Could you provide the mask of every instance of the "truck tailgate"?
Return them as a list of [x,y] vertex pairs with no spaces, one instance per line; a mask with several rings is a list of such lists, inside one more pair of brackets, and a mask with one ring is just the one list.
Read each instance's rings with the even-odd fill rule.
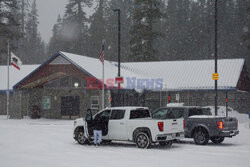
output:
[[169,133],[183,132],[183,118],[178,118],[180,119],[167,119],[163,121],[164,123],[164,133],[168,134]]
[[228,118],[223,118],[223,129],[226,130],[237,130],[238,128],[238,120],[235,118],[230,117]]

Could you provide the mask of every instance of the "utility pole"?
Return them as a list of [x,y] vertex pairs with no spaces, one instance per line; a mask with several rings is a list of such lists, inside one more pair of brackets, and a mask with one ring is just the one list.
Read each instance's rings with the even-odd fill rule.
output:
[[9,72],[10,58],[10,42],[8,39],[7,44],[8,42],[7,47],[7,51],[8,49],[7,55],[8,53],[7,58],[7,68],[8,66],[7,73],[7,104],[6,108],[7,114],[7,120],[9,117],[9,97],[10,93],[9,86]]
[[[214,56],[215,54],[215,72],[217,75],[217,11],[218,13],[217,9],[218,11],[217,6],[217,0],[215,0],[215,45],[214,47],[215,51]],[[218,113],[217,108],[218,93],[217,86],[217,80],[215,80],[215,115],[217,116]]]
[[[118,76],[119,78],[121,74],[120,73],[120,57],[121,45],[120,47],[121,41],[121,29],[120,14],[120,9],[114,9],[113,11],[118,13]],[[120,98],[121,100],[120,95],[120,82],[118,82],[118,103],[120,107]]]

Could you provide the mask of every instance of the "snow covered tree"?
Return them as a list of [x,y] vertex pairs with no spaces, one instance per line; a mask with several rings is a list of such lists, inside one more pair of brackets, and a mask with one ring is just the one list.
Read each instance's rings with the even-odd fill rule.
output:
[[163,35],[162,34],[161,32],[155,30],[154,26],[155,24],[163,15],[159,8],[160,1],[158,0],[135,0],[135,7],[133,17],[133,25],[130,32],[131,36],[130,45],[131,53],[130,57],[132,61],[148,61],[157,60],[156,53],[157,55],[157,50],[154,49],[154,40]]

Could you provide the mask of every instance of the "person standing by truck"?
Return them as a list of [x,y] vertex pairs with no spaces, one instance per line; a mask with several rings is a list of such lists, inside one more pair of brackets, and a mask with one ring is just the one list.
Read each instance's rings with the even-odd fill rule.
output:
[[103,121],[100,116],[101,115],[97,115],[94,120],[93,135],[94,133],[94,143],[96,146],[100,146],[100,145],[102,141],[102,133],[103,125],[104,127]]

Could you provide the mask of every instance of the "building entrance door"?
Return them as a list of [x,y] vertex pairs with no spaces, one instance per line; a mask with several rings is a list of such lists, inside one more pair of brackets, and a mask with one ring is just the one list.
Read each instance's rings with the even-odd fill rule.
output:
[[64,116],[69,116],[70,120],[72,116],[79,116],[80,110],[80,100],[79,96],[62,96],[61,99],[61,115]]

